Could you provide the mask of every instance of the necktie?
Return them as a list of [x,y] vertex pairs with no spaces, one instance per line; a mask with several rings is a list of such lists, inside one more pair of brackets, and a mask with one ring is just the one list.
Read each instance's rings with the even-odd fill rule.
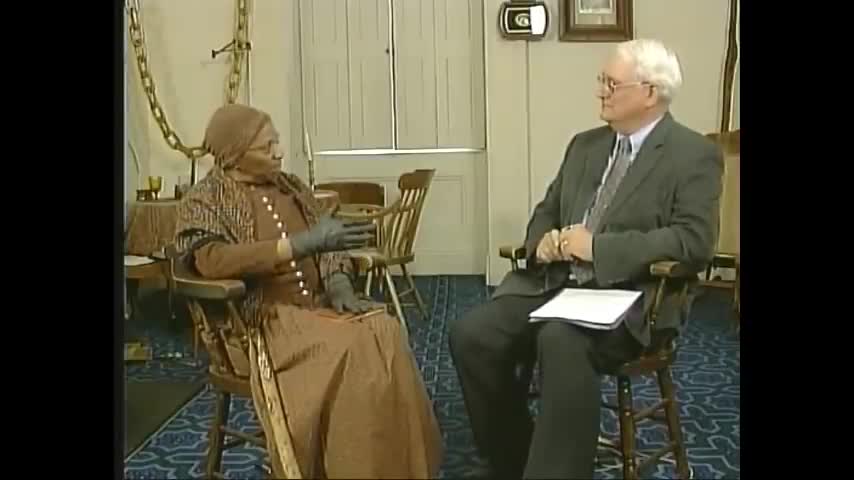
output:
[[[591,233],[595,233],[599,226],[602,219],[630,165],[632,149],[629,137],[622,137],[619,142],[612,167],[589,212],[585,221],[585,226]],[[593,265],[585,264],[573,264],[571,268],[579,285],[587,283],[594,278]]]

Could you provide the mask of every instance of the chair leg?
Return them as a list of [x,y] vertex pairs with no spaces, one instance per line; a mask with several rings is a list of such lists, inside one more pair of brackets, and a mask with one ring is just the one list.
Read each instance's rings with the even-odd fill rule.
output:
[[199,345],[201,341],[201,331],[196,325],[192,325],[192,332],[193,340],[192,338],[193,352],[193,358],[198,360]]
[[371,288],[374,271],[373,267],[367,271],[366,275],[365,282],[364,294],[367,296],[371,296]]
[[659,385],[661,395],[667,402],[664,407],[670,441],[674,444],[674,455],[676,463],[676,468],[679,478],[686,480],[690,478],[690,469],[684,444],[679,416],[678,407],[675,396],[675,392],[669,367],[665,367],[657,372],[657,378]]
[[224,429],[227,424],[230,410],[231,396],[229,393],[218,391],[217,395],[214,418],[209,434],[209,442],[206,475],[207,478],[215,478],[220,473],[223,453],[223,445],[225,436]]
[[377,274],[376,274],[378,281],[378,290],[381,295],[385,298],[387,297],[387,292],[384,286],[384,282],[382,280],[387,269],[383,267],[377,269]]
[[138,322],[144,321],[144,317],[141,310],[138,298],[139,280],[128,280],[126,284],[127,306],[128,310],[126,313],[127,317],[126,320]]
[[167,284],[167,293],[168,319],[170,327],[178,329],[177,320],[177,316],[175,312],[174,303],[174,288],[171,279]]
[[625,480],[634,480],[638,479],[637,472],[635,445],[635,428],[631,380],[630,377],[618,376],[618,396],[619,418],[621,441],[621,449],[623,465],[623,475]]
[[425,304],[416,286],[412,277],[409,273],[405,265],[401,264],[402,272],[414,294],[417,305],[422,317],[426,323],[429,321],[429,315],[426,308]]
[[408,326],[405,319],[393,280],[389,269],[384,269],[384,275],[388,289],[390,295],[397,315],[402,327],[408,336]]

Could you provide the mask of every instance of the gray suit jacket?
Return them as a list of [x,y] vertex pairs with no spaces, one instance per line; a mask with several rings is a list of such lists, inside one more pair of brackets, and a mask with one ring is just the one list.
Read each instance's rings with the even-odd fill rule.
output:
[[[656,283],[649,274],[649,265],[657,261],[674,260],[694,266],[699,273],[712,258],[719,230],[719,202],[722,186],[723,162],[722,152],[712,141],[680,124],[668,112],[647,137],[622,182],[598,230],[593,233],[593,264],[597,286],[604,288],[629,288],[643,291],[643,313],[650,308]],[[536,207],[528,225],[525,243],[527,251],[527,268],[508,274],[496,290],[492,298],[508,295],[541,295],[563,287],[570,272],[569,262],[556,262],[546,265],[536,264],[536,248],[545,233],[552,229],[582,222],[604,173],[616,136],[609,126],[605,126],[580,133],[573,138],[566,150],[563,162],[556,177],[549,186],[544,198]],[[681,286],[673,284],[666,292],[655,327],[679,329],[685,321],[691,302],[679,310],[677,294]],[[644,345],[649,345],[650,333],[642,315],[631,315],[626,320],[628,330]]]

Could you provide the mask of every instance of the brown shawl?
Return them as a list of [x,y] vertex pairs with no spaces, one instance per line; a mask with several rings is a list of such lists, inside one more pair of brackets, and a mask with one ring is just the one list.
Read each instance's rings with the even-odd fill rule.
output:
[[[188,260],[192,258],[192,251],[210,241],[223,241],[229,243],[250,243],[256,241],[255,220],[250,200],[246,194],[246,187],[226,174],[224,170],[237,165],[260,131],[270,119],[267,114],[243,105],[228,105],[219,109],[212,118],[206,131],[204,146],[217,158],[213,169],[183,197],[177,209],[177,221],[175,243],[178,252]],[[268,179],[284,192],[293,194],[309,226],[317,222],[321,206],[314,197],[310,188],[295,175],[277,172]],[[348,255],[341,253],[317,255],[317,259],[322,280],[327,280],[332,273],[339,271],[349,272],[352,266]],[[261,318],[261,289],[247,283],[247,294],[242,304],[244,317],[250,325],[257,325]]]

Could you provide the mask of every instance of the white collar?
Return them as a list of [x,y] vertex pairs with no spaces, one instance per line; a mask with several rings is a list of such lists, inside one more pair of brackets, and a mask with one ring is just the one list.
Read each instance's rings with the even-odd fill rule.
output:
[[[655,119],[655,120],[644,126],[628,136],[632,147],[632,155],[636,154],[640,149],[644,141],[655,127],[662,119],[665,116],[663,115]],[[619,141],[627,135],[617,133],[617,145]]]

